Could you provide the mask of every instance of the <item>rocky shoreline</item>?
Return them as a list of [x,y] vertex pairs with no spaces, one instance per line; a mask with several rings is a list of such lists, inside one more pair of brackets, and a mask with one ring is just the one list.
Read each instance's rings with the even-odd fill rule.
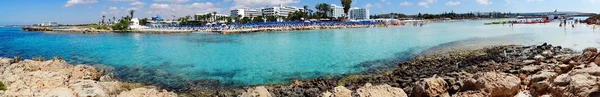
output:
[[[0,95],[17,96],[24,94],[28,96],[35,96],[53,93],[60,90],[69,91],[68,94],[80,95],[78,90],[85,86],[91,91],[105,91],[101,94],[112,96],[133,95],[142,91],[154,91],[144,96],[181,96],[186,97],[190,96],[251,97],[428,97],[451,97],[536,97],[540,96],[549,97],[595,97],[600,96],[600,67],[596,64],[600,64],[600,55],[596,48],[588,48],[581,52],[548,44],[530,46],[510,45],[498,46],[467,51],[459,51],[419,56],[415,56],[412,60],[388,67],[373,69],[357,74],[327,76],[313,79],[297,80],[285,85],[278,84],[274,85],[250,86],[241,88],[224,87],[219,85],[203,85],[216,82],[191,82],[185,90],[177,90],[178,94],[164,90],[158,91],[156,87],[132,88],[130,84],[113,80],[110,73],[104,73],[103,69],[98,70],[91,66],[82,65],[72,66],[58,58],[46,61],[36,61],[28,60],[21,62],[5,58],[0,59],[1,80],[9,89],[5,91],[0,91]],[[43,80],[35,80],[40,78],[61,79],[56,82]],[[139,83],[137,87],[145,87]],[[127,97],[141,97],[139,96],[123,96]],[[96,92],[84,92],[88,93],[98,93]]]
[[443,54],[423,56],[419,56],[410,61],[399,64],[396,68],[381,69],[374,72],[350,75],[340,78],[321,78],[297,81],[290,85],[276,85],[249,87],[243,95],[259,95],[259,97],[269,97],[273,96],[278,97],[300,97],[304,96],[317,97],[411,97],[499,97],[595,97],[600,96],[600,67],[595,64],[600,64],[600,58],[598,52],[595,48],[589,48],[580,53],[558,46],[554,46],[546,44],[535,46],[520,46],[514,45],[500,46],[470,51],[454,52]]
[[6,58],[0,58],[0,83],[4,86],[4,90],[0,90],[0,96],[5,97],[149,97],[177,97],[176,93],[165,91],[167,90],[159,90],[155,87],[151,86],[147,86],[137,83],[130,83],[118,81],[113,79],[110,73],[105,73],[103,69],[96,69],[96,67],[85,65],[72,65],[67,63],[61,58],[55,58],[48,60],[41,58],[37,58],[33,60],[23,60],[18,57],[14,59]]

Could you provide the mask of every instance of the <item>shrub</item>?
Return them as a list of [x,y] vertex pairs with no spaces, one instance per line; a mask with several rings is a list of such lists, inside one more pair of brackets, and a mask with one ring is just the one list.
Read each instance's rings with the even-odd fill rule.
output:
[[6,86],[3,84],[4,83],[0,81],[0,90],[4,91],[7,90]]
[[110,30],[110,26],[102,25],[90,25],[89,27],[94,29],[105,30]]
[[129,18],[124,18],[120,20],[119,21],[118,23],[111,26],[112,29],[115,30],[129,30],[129,26],[130,22],[128,19]]

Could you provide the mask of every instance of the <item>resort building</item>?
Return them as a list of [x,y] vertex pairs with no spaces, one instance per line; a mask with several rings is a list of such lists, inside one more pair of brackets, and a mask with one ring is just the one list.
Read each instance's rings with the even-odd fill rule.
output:
[[330,7],[332,10],[332,12],[327,14],[329,15],[327,16],[330,16],[336,18],[345,17],[345,15],[343,7],[335,5],[336,4],[331,4]]
[[369,13],[369,9],[365,8],[354,8],[350,10],[349,15],[350,17],[349,18],[353,20],[363,20],[370,19]]
[[213,14],[212,15],[212,17],[210,17],[206,20],[204,20],[208,22],[219,23],[223,23],[227,22],[227,18],[231,16],[229,15],[221,14],[206,13],[202,14],[194,14],[198,16],[201,15]]
[[[236,9],[229,11],[231,12],[230,17],[234,18],[238,18],[237,17],[240,16],[239,18],[242,18],[247,17],[252,18],[260,16],[270,16],[285,17],[289,16],[289,14],[294,12],[303,10],[304,9],[292,6],[286,6],[280,5],[278,6],[271,6],[266,8],[262,8],[250,9],[251,8]],[[278,21],[283,21],[283,19],[278,19]]]
[[56,22],[43,22],[37,25],[41,26],[56,26],[60,25]]
[[239,18],[242,18],[247,17],[251,18],[259,16],[263,16],[262,9],[254,9],[244,8],[242,9],[236,9],[229,11],[231,12],[230,15],[231,18],[238,18],[238,16],[240,16]]

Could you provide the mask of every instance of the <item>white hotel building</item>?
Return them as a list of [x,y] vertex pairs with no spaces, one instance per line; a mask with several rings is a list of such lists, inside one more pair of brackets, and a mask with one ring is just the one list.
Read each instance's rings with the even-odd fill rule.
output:
[[352,8],[349,13],[349,18],[352,20],[363,20],[370,19],[369,10],[370,9],[364,8]]
[[345,17],[345,15],[343,7],[335,5],[336,4],[331,4],[330,7],[332,10],[332,12],[327,14],[329,15],[328,16],[336,18],[343,17]]
[[[253,18],[259,16],[264,16],[262,15],[268,16],[287,17],[289,14],[290,13],[303,10],[304,9],[292,6],[284,6],[281,5],[277,6],[271,6],[266,8],[248,9],[250,8],[238,9],[231,10],[231,14],[229,15],[233,18],[236,18],[237,16],[241,16],[240,18],[246,17]],[[283,19],[278,19],[278,21],[283,21]]]

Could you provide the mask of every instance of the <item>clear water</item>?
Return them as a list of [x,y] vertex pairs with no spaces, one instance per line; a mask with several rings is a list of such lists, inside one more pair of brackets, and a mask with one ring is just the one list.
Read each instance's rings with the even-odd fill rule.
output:
[[[55,56],[61,56],[69,62],[75,64],[103,64],[113,66],[153,68],[149,71],[164,73],[168,76],[176,76],[186,79],[214,79],[224,82],[233,82],[246,85],[281,83],[288,82],[293,79],[318,77],[331,74],[344,74],[360,72],[370,67],[384,65],[390,61],[377,61],[381,60],[399,60],[440,44],[461,40],[476,38],[506,37],[507,40],[517,40],[523,44],[536,44],[546,42],[571,48],[580,49],[587,47],[598,47],[600,42],[600,31],[593,30],[591,26],[581,24],[574,28],[560,28],[557,23],[526,25],[516,25],[512,27],[505,25],[483,25],[486,21],[469,21],[461,22],[431,23],[421,27],[411,25],[402,27],[320,30],[225,35],[205,33],[171,34],[147,34],[125,33],[103,34],[57,34],[34,32],[24,32],[17,28],[0,28],[0,57],[22,56],[28,58],[43,56],[47,58]],[[134,70],[120,73],[137,74],[136,76],[158,78],[149,80],[136,79],[133,81],[156,81],[163,77],[151,77],[160,75],[146,74],[139,74],[144,72]],[[365,63],[368,67],[357,66]]]

